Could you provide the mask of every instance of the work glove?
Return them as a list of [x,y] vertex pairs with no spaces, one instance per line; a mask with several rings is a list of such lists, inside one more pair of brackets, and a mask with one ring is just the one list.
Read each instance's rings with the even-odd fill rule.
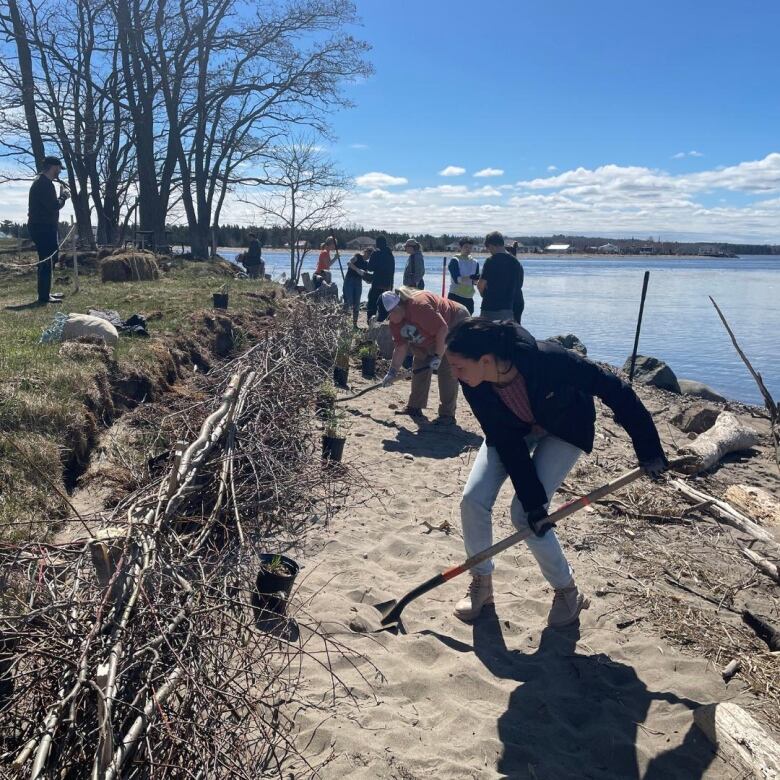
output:
[[646,476],[655,481],[659,479],[661,475],[668,467],[668,460],[662,455],[651,459],[640,461],[639,465],[644,469]]
[[430,360],[429,364],[429,368],[433,371],[437,371],[441,365],[442,359],[438,355],[434,355],[434,357]]
[[540,507],[528,513],[527,520],[530,527],[534,534],[538,537],[543,537],[550,529],[554,527],[554,523],[550,522],[546,508]]
[[395,368],[390,368],[385,376],[382,381],[381,385],[386,388],[392,385],[395,380],[397,376],[397,372]]

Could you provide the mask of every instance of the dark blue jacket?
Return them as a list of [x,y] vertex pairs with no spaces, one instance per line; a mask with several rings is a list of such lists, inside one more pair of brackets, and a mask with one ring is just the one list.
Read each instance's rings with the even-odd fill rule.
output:
[[[589,453],[593,447],[595,431],[595,409],[593,397],[598,396],[613,411],[615,420],[628,432],[640,463],[664,456],[657,430],[651,416],[630,386],[614,374],[554,342],[538,341],[526,330],[516,324],[517,335],[512,361],[525,379],[530,404],[536,423],[549,433]],[[461,383],[464,395],[483,429],[488,446],[495,447],[512,482],[518,498],[527,512],[542,507],[549,499],[536,473],[525,439],[530,430],[530,425],[521,421],[502,401],[489,382],[485,382],[473,388]]]

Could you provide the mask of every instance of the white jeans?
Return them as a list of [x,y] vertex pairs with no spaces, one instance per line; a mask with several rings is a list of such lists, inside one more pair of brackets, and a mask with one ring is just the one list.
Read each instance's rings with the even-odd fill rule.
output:
[[[489,447],[483,441],[466,484],[461,502],[461,521],[466,552],[469,557],[491,546],[493,542],[492,525],[492,510],[500,489],[508,476],[495,447]],[[545,435],[540,438],[530,436],[526,438],[529,448],[533,448],[532,458],[538,477],[550,499],[582,453],[580,449],[552,435]],[[564,588],[572,578],[572,571],[562,551],[554,531],[550,530],[542,538],[532,535],[526,541],[540,568],[543,575],[553,588]],[[527,514],[515,494],[511,506],[511,521],[518,530],[527,527]],[[473,567],[472,572],[478,574],[491,574],[495,567],[491,559]]]

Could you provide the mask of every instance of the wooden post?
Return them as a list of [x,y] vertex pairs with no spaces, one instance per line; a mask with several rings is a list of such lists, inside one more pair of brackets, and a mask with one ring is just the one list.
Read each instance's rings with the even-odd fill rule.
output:
[[71,217],[71,248],[73,260],[74,276],[74,294],[79,292],[80,286],[79,280],[78,259],[77,255],[76,232],[73,228],[73,217]]
[[649,279],[649,271],[645,271],[641,296],[640,306],[635,337],[629,373],[629,383],[633,382],[634,373],[641,326],[645,301]]
[[441,297],[445,297],[446,274],[447,266],[447,259],[445,255],[442,260],[443,265],[442,266],[442,280]]

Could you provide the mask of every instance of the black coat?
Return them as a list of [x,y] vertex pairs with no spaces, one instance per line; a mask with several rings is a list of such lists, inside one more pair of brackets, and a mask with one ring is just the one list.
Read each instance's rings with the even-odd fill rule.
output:
[[390,249],[386,247],[381,249],[375,249],[370,256],[368,263],[368,272],[364,275],[364,279],[372,284],[372,286],[385,289],[392,289],[394,285],[395,263],[395,258]]
[[[644,462],[664,456],[657,430],[650,414],[629,385],[607,370],[554,342],[536,341],[531,334],[518,325],[516,342],[512,362],[525,378],[530,404],[536,423],[549,433],[589,453],[593,447],[595,431],[595,409],[593,397],[597,396],[613,410],[615,419],[629,434],[639,461]],[[525,510],[529,512],[545,505],[549,499],[538,477],[524,439],[530,431],[530,425],[521,421],[502,401],[489,382],[484,382],[473,388],[461,383],[464,395],[483,429],[488,446],[495,447]]]

